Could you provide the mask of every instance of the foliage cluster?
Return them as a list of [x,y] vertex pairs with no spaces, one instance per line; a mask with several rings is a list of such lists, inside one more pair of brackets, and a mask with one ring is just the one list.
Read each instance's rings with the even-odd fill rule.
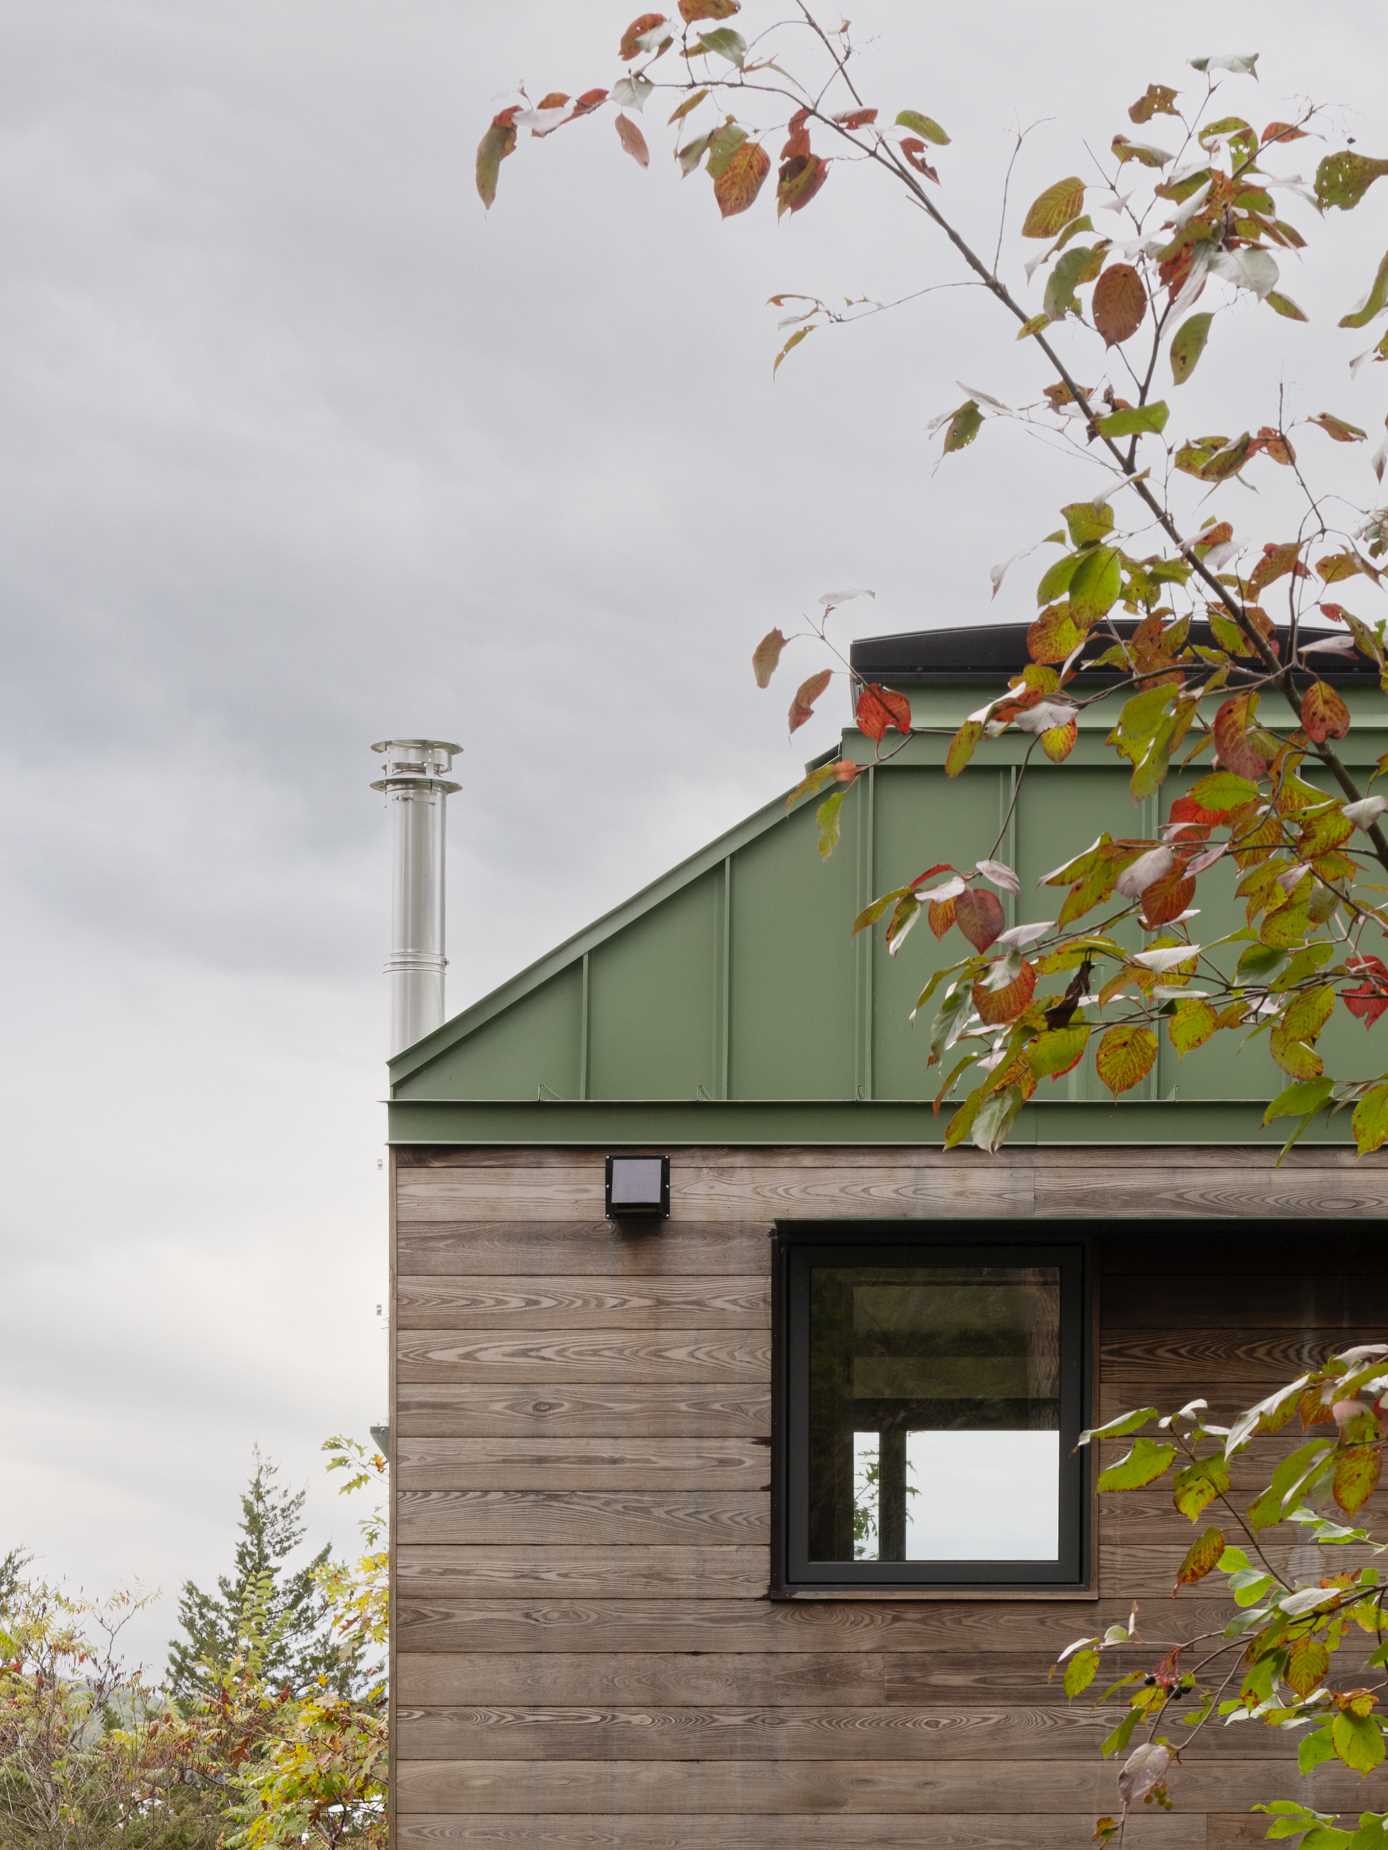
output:
[[[379,1511],[363,1519],[361,1554],[351,1562],[316,1556],[308,1583],[278,1572],[284,1554],[302,1537],[297,1518],[302,1499],[273,1491],[273,1469],[259,1462],[245,1500],[236,1575],[221,1583],[220,1601],[185,1597],[180,1611],[202,1629],[173,1653],[169,1686],[161,1689],[121,1661],[119,1640],[141,1603],[122,1593],[102,1603],[78,1599],[26,1575],[23,1557],[10,1555],[0,1589],[0,1850],[107,1850],[116,1842],[133,1850],[263,1850],[386,1846],[387,1697],[383,1659],[388,1627],[387,1560]],[[355,1441],[328,1440],[329,1469],[348,1473],[347,1490],[358,1490],[382,1476],[385,1461]],[[311,1606],[315,1626],[302,1624]]]

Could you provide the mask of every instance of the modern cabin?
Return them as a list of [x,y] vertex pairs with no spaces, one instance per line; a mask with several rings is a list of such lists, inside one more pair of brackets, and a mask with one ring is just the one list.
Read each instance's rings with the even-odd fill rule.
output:
[[[1021,630],[977,629],[860,643],[854,665],[908,692],[919,732],[850,791],[838,852],[819,859],[812,802],[769,806],[391,1061],[394,1802],[399,1850],[1079,1850],[1117,1795],[1097,1746],[1113,1715],[1067,1702],[1047,1670],[1068,1640],[1143,1609],[1197,1630],[1224,1609],[1170,1589],[1192,1533],[1162,1491],[1099,1500],[1075,1433],[1132,1405],[1208,1396],[1217,1413],[1245,1406],[1333,1347],[1384,1336],[1383,1168],[1333,1141],[1305,1139],[1281,1165],[1262,1112],[1285,1082],[1256,1046],[1161,1055],[1143,1087],[1114,1103],[1083,1069],[1041,1089],[999,1154],[943,1150],[923,1027],[906,1018],[941,948],[919,931],[897,959],[850,921],[873,896],[930,862],[972,863],[999,832],[1027,907],[1038,878],[1127,801],[1103,703],[1085,710],[1072,760],[1019,773],[1020,742],[1005,735],[946,787],[947,734],[1024,660]],[[1366,1804],[1358,1779],[1330,1763],[1302,1783],[1282,1738],[1250,1727],[1209,1731],[1173,1786],[1174,1812],[1134,1817],[1126,1850],[1227,1850],[1264,1841],[1252,1801],[1296,1794],[1328,1809]],[[1388,749],[1388,700],[1357,689],[1350,758],[1367,769]],[[850,727],[841,752],[867,762],[873,747]]]

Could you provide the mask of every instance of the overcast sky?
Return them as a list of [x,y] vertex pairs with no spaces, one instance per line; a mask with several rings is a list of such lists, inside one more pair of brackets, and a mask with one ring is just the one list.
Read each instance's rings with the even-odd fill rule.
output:
[[[384,1416],[385,1215],[382,1177],[384,825],[368,743],[392,733],[452,736],[467,747],[451,812],[451,1007],[461,1006],[786,786],[840,723],[828,711],[786,747],[783,690],[758,695],[746,666],[756,637],[844,582],[878,589],[863,630],[1026,616],[1034,574],[1019,573],[990,607],[986,569],[1042,535],[1091,475],[1001,425],[935,475],[929,419],[960,401],[959,378],[1009,399],[1037,395],[1030,357],[975,291],[954,291],[805,344],[772,385],[773,289],[888,295],[960,274],[891,193],[842,166],[809,211],[777,227],[771,205],[722,225],[702,175],[680,184],[655,110],[650,172],[623,155],[606,114],[515,154],[488,219],[471,185],[476,139],[522,78],[534,94],[610,83],[625,9],[586,0],[7,0],[0,96],[0,203],[6,228],[0,385],[5,663],[6,1172],[1,1543],[24,1540],[48,1570],[98,1589],[135,1580],[170,1591],[225,1564],[237,1493],[257,1441],[313,1492],[319,1530],[343,1521],[316,1477],[319,1439]],[[869,99],[942,118],[944,199],[988,239],[1013,130],[1046,115],[1019,162],[1014,201],[1086,165],[1077,126],[1102,149],[1150,79],[1182,83],[1189,55],[1260,49],[1263,81],[1231,80],[1227,104],[1262,123],[1308,92],[1381,153],[1382,57],[1367,0],[1119,8],[1000,0],[967,9],[867,0],[853,11]],[[1249,302],[1221,320],[1198,379],[1202,430],[1255,428],[1274,409],[1256,379],[1279,365],[1294,408],[1382,419],[1385,369],[1351,392],[1343,361],[1367,339],[1344,334],[1317,371],[1309,337]],[[1323,324],[1358,300],[1387,241],[1385,192],[1327,226],[1329,268],[1285,285]],[[141,1624],[140,1649],[161,1657],[170,1603]],[[1065,334],[1081,372],[1101,372],[1093,335]]]

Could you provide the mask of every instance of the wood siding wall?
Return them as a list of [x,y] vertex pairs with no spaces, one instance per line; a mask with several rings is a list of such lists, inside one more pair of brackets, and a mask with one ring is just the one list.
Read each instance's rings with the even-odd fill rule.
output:
[[[1158,1491],[1101,1501],[1098,1600],[770,1600],[770,1234],[775,1218],[1080,1220],[1100,1231],[1099,1418],[1149,1398],[1175,1405],[1202,1391],[1224,1412],[1249,1403],[1334,1345],[1385,1336],[1388,1284],[1378,1282],[1382,1173],[1334,1150],[1313,1150],[1276,1170],[1266,1150],[1025,1150],[986,1160],[926,1149],[688,1150],[672,1157],[672,1217],[658,1230],[623,1232],[604,1221],[602,1151],[409,1150],[397,1153],[394,1228],[395,1794],[398,1850],[896,1850],[927,1843],[959,1850],[1081,1850],[1098,1814],[1116,1809],[1113,1768],[1096,1757],[1108,1712],[1068,1705],[1046,1670],[1069,1638],[1126,1616],[1134,1597],[1193,1631],[1221,1612],[1211,1601],[1167,1599],[1191,1530]],[[1174,1814],[1138,1817],[1127,1835],[1132,1850],[1227,1850],[1264,1841],[1253,1800],[1299,1795],[1328,1810],[1370,1804],[1360,1780],[1329,1764],[1300,1782],[1283,1739],[1258,1729],[1208,1730],[1173,1784]],[[1249,1288],[1247,1218],[1274,1219],[1272,1278]],[[1214,1235],[1183,1222],[1222,1216]]]

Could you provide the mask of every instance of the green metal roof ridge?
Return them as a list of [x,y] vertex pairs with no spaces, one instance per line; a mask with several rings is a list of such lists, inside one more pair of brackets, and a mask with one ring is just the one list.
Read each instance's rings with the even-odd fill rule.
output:
[[[794,811],[787,807],[788,792],[783,792],[615,906],[387,1062],[392,1086],[405,1080],[665,900],[690,885]],[[807,770],[843,754],[841,742],[808,761]]]

